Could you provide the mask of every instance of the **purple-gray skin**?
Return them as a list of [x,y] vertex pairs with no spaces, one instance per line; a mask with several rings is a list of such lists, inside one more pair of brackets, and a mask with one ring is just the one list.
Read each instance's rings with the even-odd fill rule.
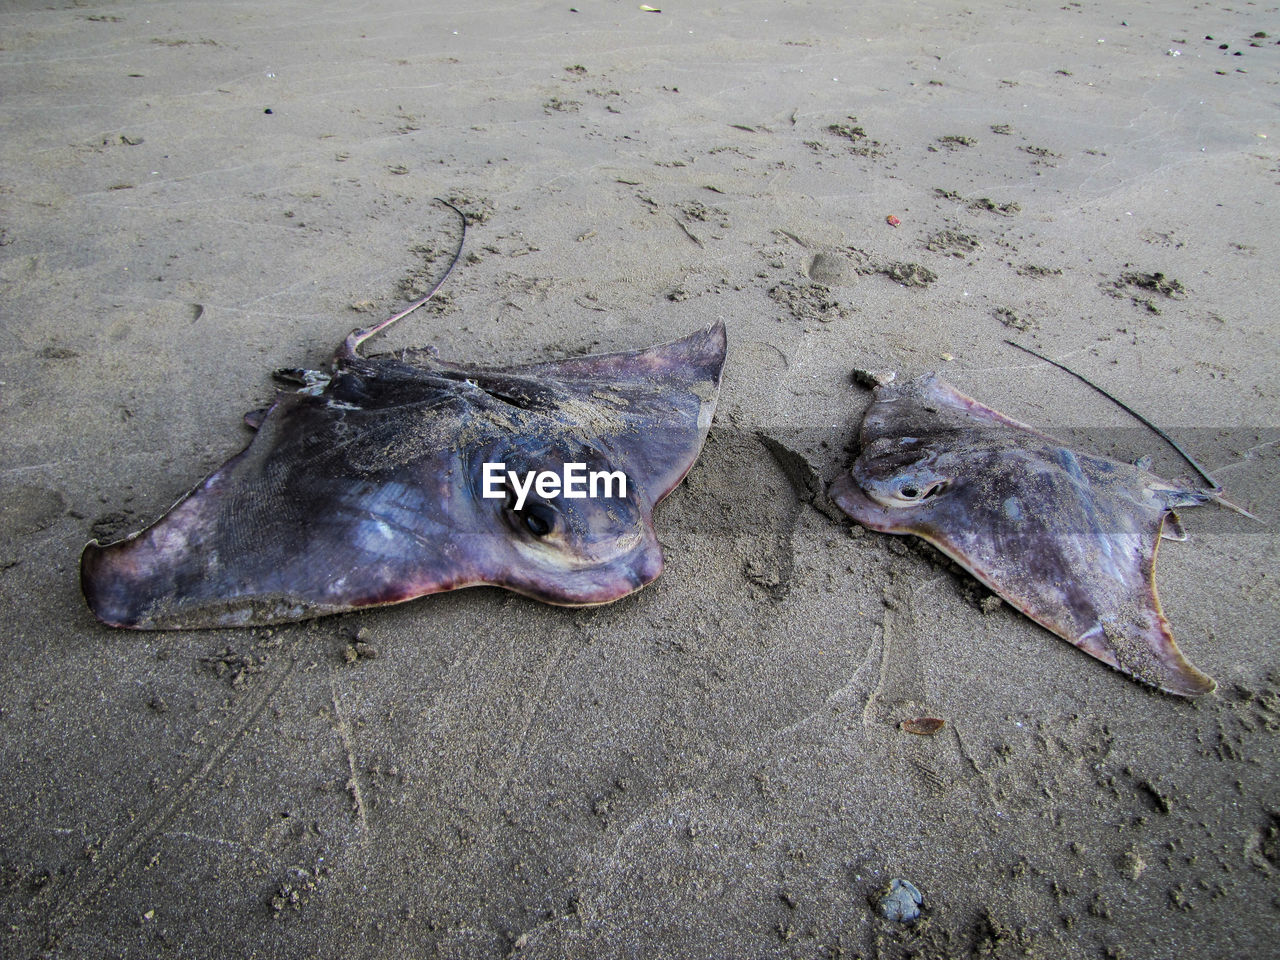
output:
[[918,536],[937,547],[1015,608],[1097,659],[1169,693],[1191,697],[1211,693],[1216,683],[1188,662],[1178,649],[1159,604],[1153,577],[1158,542],[1173,508],[1223,501],[1212,491],[1177,488],[1135,465],[1079,452],[964,395],[932,374],[902,383],[881,383],[861,425],[861,454],[830,488],[831,498],[852,518],[874,531]]
[[[264,416],[245,418],[258,432],[245,450],[218,469],[150,527],[117,543],[86,546],[81,561],[82,588],[92,612],[107,625],[140,629],[178,629],[248,626],[289,622],[476,585],[497,585],[553,605],[608,604],[643,587],[660,575],[664,561],[652,524],[652,508],[678,485],[696,461],[712,420],[726,351],[725,327],[721,324],[651,349],[502,368],[469,367],[441,361],[425,350],[364,358],[355,349],[371,331],[358,331],[337,354],[331,375],[297,371],[302,389],[281,393]],[[524,504],[481,496],[485,462],[504,462],[508,471],[555,471],[579,462],[589,471],[624,471],[626,496],[544,499],[531,489]]]

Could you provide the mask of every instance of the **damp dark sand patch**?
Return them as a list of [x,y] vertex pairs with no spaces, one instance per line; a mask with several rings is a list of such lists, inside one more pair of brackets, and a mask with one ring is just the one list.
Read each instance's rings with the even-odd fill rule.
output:
[[465,216],[467,226],[482,224],[488,221],[493,214],[495,209],[493,202],[485,197],[474,195],[464,190],[449,193],[445,198],[451,205],[460,210]]
[[582,106],[582,102],[575,100],[566,100],[553,96],[543,103],[543,109],[545,113],[560,112],[564,113],[573,112],[578,112]]
[[1132,303],[1145,308],[1149,313],[1160,315],[1162,311],[1153,298],[1134,291],[1145,291],[1167,300],[1181,300],[1186,298],[1187,290],[1181,282],[1158,271],[1151,273],[1128,271],[1121,274],[1119,278],[1102,287],[1109,295],[1119,298],[1128,297]]
[[[815,282],[809,286],[820,291],[828,291],[827,283],[835,283],[851,272],[859,276],[881,274],[904,286],[911,287],[925,287],[937,280],[938,276],[935,271],[919,263],[898,261],[886,262],[857,247],[848,247],[843,253],[823,252],[814,256],[806,266],[806,274]],[[788,302],[796,295],[791,291],[801,286],[789,281],[784,281],[769,291],[771,297],[780,302]]]
[[1021,206],[1015,201],[1003,203],[997,203],[989,198],[983,197],[972,200],[968,204],[970,209],[995,213],[1002,216],[1013,216],[1021,211]]
[[1127,286],[1136,287],[1157,293],[1169,299],[1180,299],[1185,297],[1187,292],[1185,286],[1177,280],[1166,276],[1161,272],[1148,273],[1136,272],[1124,272],[1114,284],[1119,289]]
[[107,512],[95,519],[90,528],[90,533],[93,538],[104,542],[115,539],[126,532],[129,528],[135,524],[134,509],[126,507],[120,510]]
[[996,213],[1003,216],[1014,216],[1021,211],[1021,206],[1015,201],[999,203],[987,197],[969,199],[954,191],[941,188],[934,188],[934,194],[937,198],[960,204],[965,204],[972,210]]
[[1023,145],[1019,149],[1035,158],[1036,163],[1052,166],[1056,165],[1054,161],[1062,158],[1062,155],[1043,147]]
[[[834,123],[828,125],[827,131],[833,134],[855,142],[867,139],[867,135],[865,130],[862,126],[854,124],[842,124]],[[851,121],[856,121],[857,118],[852,116],[847,118]]]
[[721,229],[727,229],[731,227],[728,211],[718,207],[706,205],[700,201],[694,200],[677,206],[683,218],[689,222],[716,223]]
[[930,235],[924,242],[925,247],[928,251],[945,253],[951,256],[962,258],[980,249],[982,244],[975,236],[950,230],[943,230]]
[[878,271],[903,286],[910,287],[925,287],[937,280],[937,273],[919,263],[894,262],[883,267]]
[[[881,271],[883,265],[867,251],[850,245],[844,248],[819,250],[811,255],[802,268],[805,277],[817,284],[830,287],[842,283],[856,282],[857,278],[872,275]],[[801,238],[780,229],[779,234],[804,247],[809,246]],[[779,270],[784,264],[781,258],[772,261],[770,265]]]
[[[433,265],[440,255],[439,249],[432,244],[415,244],[410,251],[420,259],[397,284],[398,295],[404,300],[412,300],[425,296],[437,282],[437,270]],[[445,290],[437,293],[425,307],[428,312],[438,314],[446,312],[453,303],[453,295]],[[351,305],[359,312],[364,305],[362,301],[359,305]]]
[[886,147],[882,142],[870,138],[864,127],[858,124],[856,116],[850,116],[846,118],[850,123],[834,123],[827,126],[825,131],[849,142],[848,151],[854,155],[866,157],[876,157],[884,155]]
[[771,299],[785,307],[793,319],[807,322],[814,320],[823,323],[829,323],[844,316],[848,313],[826,284],[814,282],[806,283],[784,280],[769,289],[768,294]]
[[993,309],[994,316],[1005,326],[1021,332],[1028,332],[1039,328],[1039,321],[1020,314],[1011,308],[1003,306],[999,306]]

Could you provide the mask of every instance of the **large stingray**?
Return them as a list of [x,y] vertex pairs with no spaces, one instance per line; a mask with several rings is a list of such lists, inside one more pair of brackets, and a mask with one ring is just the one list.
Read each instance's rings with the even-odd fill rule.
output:
[[1097,659],[1170,693],[1195,697],[1214,690],[1214,681],[1189,663],[1178,650],[1159,604],[1153,577],[1158,542],[1173,508],[1223,500],[1213,491],[1184,488],[1165,482],[1139,466],[1077,451],[964,395],[932,374],[902,383],[880,383],[861,427],[861,452],[849,470],[832,485],[831,496],[844,511],[869,529],[892,534],[914,534],[933,544],[1020,611]]
[[[664,564],[651,519],[654,506],[682,480],[698,456],[714,412],[726,346],[724,324],[648,349],[502,368],[448,364],[425,350],[364,358],[357,353],[361,342],[410,311],[405,311],[371,329],[354,332],[337,353],[330,374],[293,370],[299,389],[280,393],[266,414],[245,418],[258,431],[250,444],[144,531],[110,545],[88,544],[81,559],[82,589],[95,616],[111,625],[148,630],[257,625],[293,621],[475,585],[497,585],[555,605],[590,605],[613,601],[652,582]],[[531,471],[560,474],[561,488],[532,486]],[[505,485],[491,482],[485,497],[485,464],[504,464]],[[594,472],[602,479],[594,490],[586,483]]]

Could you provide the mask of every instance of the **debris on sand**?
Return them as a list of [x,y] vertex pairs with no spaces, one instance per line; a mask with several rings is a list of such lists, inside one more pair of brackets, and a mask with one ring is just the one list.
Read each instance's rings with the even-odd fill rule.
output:
[[937,274],[921,264],[896,262],[887,265],[879,271],[900,284],[907,287],[925,287],[937,280]]
[[945,725],[945,720],[933,717],[906,718],[898,724],[904,732],[919,736],[932,736],[941,730]]
[[903,923],[912,923],[919,918],[923,900],[921,893],[911,882],[894,877],[878,901],[878,907],[881,914],[885,919]]
[[1134,286],[1155,292],[1171,299],[1178,299],[1186,296],[1186,289],[1182,283],[1175,279],[1167,277],[1161,272],[1148,273],[1138,272],[1124,272],[1115,284],[1117,288],[1125,286]]
[[767,291],[770,298],[786,307],[793,318],[804,321],[811,320],[827,323],[843,317],[847,312],[825,284],[815,282],[802,284],[788,280],[784,280]]
[[1007,327],[1022,332],[1032,331],[1039,327],[1039,322],[1033,318],[1022,316],[1011,308],[1003,306],[994,307],[993,312],[996,318]]
[[943,230],[930,235],[925,242],[925,246],[929,251],[946,253],[952,256],[962,258],[980,249],[982,244],[976,236],[951,230]]

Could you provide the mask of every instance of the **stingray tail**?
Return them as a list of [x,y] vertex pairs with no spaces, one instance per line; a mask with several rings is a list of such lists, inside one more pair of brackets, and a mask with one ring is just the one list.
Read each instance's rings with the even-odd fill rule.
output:
[[1234,512],[1257,522],[1265,524],[1265,521],[1244,508],[1220,495],[1222,489],[1220,487],[1214,490],[1205,491],[1213,502]]
[[1219,486],[1205,489],[1188,489],[1169,486],[1164,488],[1165,502],[1170,509],[1181,506],[1199,506],[1211,502],[1257,522],[1266,524],[1263,520],[1244,508],[1222,496],[1223,488]]
[[403,310],[371,327],[354,330],[344,341],[337,354],[339,359],[353,359],[357,357],[360,346],[366,341],[420,308],[433,298],[451,274],[461,256],[466,234],[467,218],[465,214],[449,201],[436,197],[436,201],[448,207],[457,214],[461,222],[461,236],[452,258],[441,277],[426,295]]

